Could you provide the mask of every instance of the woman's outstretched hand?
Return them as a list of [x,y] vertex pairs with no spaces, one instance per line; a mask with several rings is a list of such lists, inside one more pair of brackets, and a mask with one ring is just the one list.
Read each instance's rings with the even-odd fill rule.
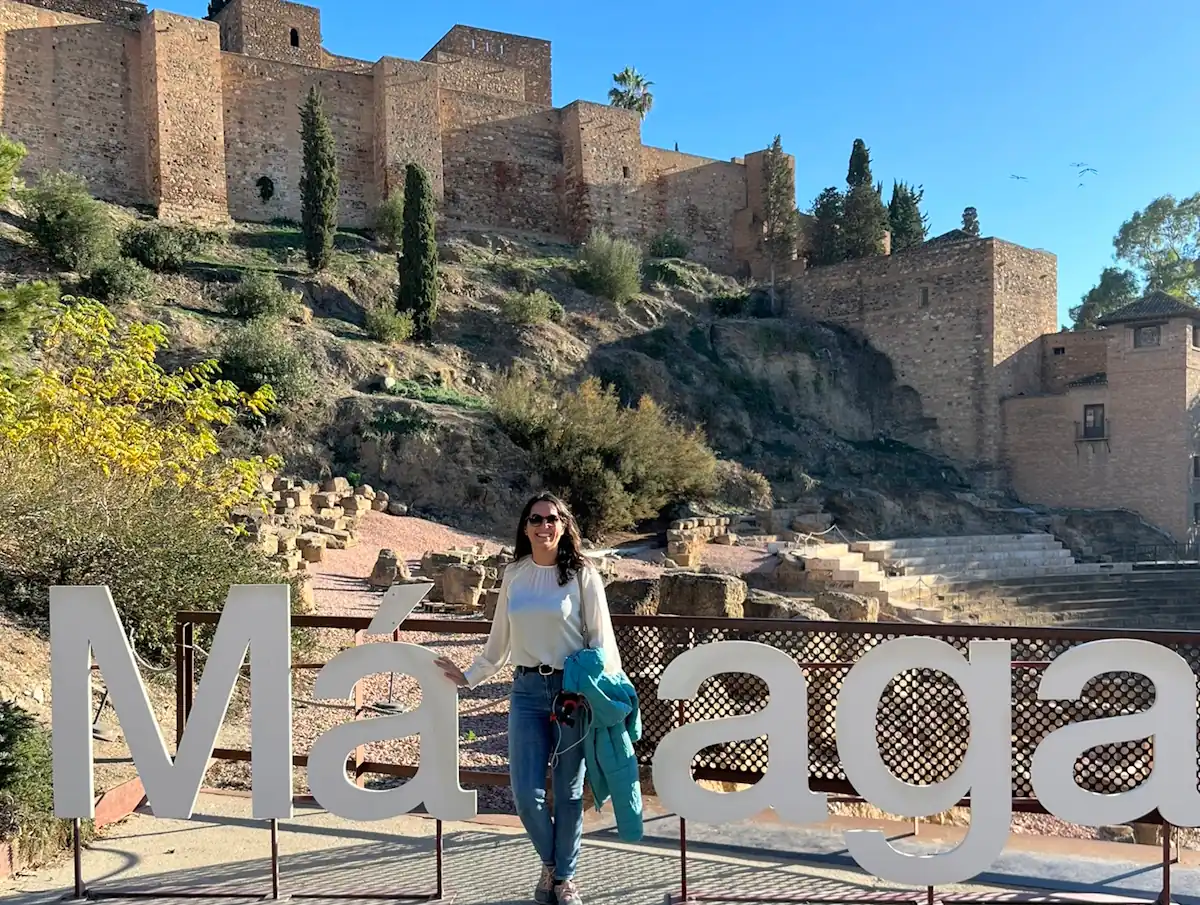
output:
[[441,657],[435,660],[435,665],[442,669],[447,678],[460,687],[466,687],[468,683],[463,671],[456,666],[452,661],[445,657]]

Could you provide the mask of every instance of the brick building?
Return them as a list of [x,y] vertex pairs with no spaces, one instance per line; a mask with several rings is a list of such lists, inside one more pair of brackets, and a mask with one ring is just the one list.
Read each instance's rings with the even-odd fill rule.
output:
[[836,323],[859,333],[891,359],[894,379],[907,391],[898,439],[955,461],[981,488],[1012,490],[1022,501],[1072,508],[1132,510],[1184,543],[1200,539],[1200,310],[1162,293],[1151,294],[1102,320],[1100,330],[1056,333],[1057,284],[1055,256],[997,240],[952,233],[906,252],[813,269],[793,276],[789,293],[789,314]]
[[557,109],[551,103],[551,44],[540,40],[456,25],[419,62],[387,57],[373,63],[330,54],[322,45],[320,10],[284,0],[229,0],[211,22],[153,10],[131,0],[1,0],[0,130],[30,147],[27,174],[58,167],[84,175],[95,194],[112,202],[153,206],[161,216],[212,221],[300,219],[299,108],[311,85],[322,89],[337,142],[341,176],[340,220],[346,226],[369,226],[379,200],[403,185],[405,164],[415,160],[429,170],[446,220],[467,227],[505,228],[579,240],[597,225],[642,241],[669,230],[689,241],[696,259],[725,272],[762,271],[754,227],[761,237],[761,152],[727,162],[642,145],[640,120],[634,112],[582,101]]
[[1200,310],[1163,293],[1152,293],[1101,320],[1101,330],[1043,336],[1038,346],[1042,378],[1037,392],[1005,399],[1003,406],[1006,452],[1014,489],[1020,497],[1058,506],[1132,509],[1182,542],[1196,541],[1200,520]]

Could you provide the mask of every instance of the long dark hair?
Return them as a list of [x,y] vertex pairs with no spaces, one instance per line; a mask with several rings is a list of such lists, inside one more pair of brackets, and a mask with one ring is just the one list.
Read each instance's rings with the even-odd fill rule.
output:
[[532,545],[526,533],[527,521],[535,504],[542,502],[554,504],[564,529],[557,548],[558,579],[560,586],[567,584],[585,565],[582,549],[582,539],[575,519],[566,503],[552,493],[543,492],[530,499],[522,511],[518,525],[515,547],[515,558],[519,560],[532,554]]

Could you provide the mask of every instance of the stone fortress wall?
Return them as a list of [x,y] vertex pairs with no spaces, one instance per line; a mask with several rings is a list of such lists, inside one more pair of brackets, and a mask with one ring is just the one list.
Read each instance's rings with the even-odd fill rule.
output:
[[633,112],[587,102],[552,106],[551,45],[545,41],[456,25],[419,62],[386,57],[374,63],[333,55],[322,46],[320,10],[284,0],[231,0],[211,22],[153,10],[128,0],[0,0],[2,131],[31,148],[25,175],[56,168],[78,171],[106,201],[153,206],[162,216],[203,221],[300,219],[299,107],[314,84],[326,97],[341,166],[341,222],[347,227],[369,227],[380,199],[402,187],[406,163],[417,161],[429,170],[447,222],[467,227],[504,228],[579,241],[598,225],[642,241],[669,230],[690,241],[695,259],[721,270],[747,273],[763,269],[753,231],[761,204],[761,179],[746,176],[759,159],[719,161],[642,145],[640,120]]
[[[445,222],[463,228],[508,229],[579,242],[596,226],[641,242],[669,230],[689,242],[694,259],[720,271],[763,279],[769,270],[760,250],[763,212],[762,150],[728,161],[645,146],[636,113],[586,101],[553,107],[550,42],[457,25],[417,61],[388,57],[372,62],[335,55],[323,47],[319,9],[283,0],[231,0],[211,22],[153,10],[131,0],[0,0],[0,130],[29,147],[23,175],[54,169],[75,171],[106,201],[149,206],[164,217],[206,222],[300,220],[300,106],[312,85],[325,94],[341,169],[340,220],[347,227],[369,226],[379,201],[403,187],[405,165],[420,162],[430,174]],[[1057,334],[1055,256],[991,238],[973,239],[959,232],[904,252],[806,271],[799,256],[784,270],[787,313],[852,328],[889,357],[902,386],[904,440],[954,461],[982,488],[1014,488],[1028,501],[1067,505],[1128,506],[1182,537],[1196,533],[1200,478],[1184,479],[1200,428],[1183,425],[1186,412],[1200,412],[1200,350],[1167,360],[1159,370],[1123,368],[1111,333]],[[1093,399],[1106,399],[1113,422],[1168,443],[1170,450],[1133,448],[1120,462],[1097,444],[1080,447],[1073,426]],[[1070,461],[1070,476],[1046,464]]]

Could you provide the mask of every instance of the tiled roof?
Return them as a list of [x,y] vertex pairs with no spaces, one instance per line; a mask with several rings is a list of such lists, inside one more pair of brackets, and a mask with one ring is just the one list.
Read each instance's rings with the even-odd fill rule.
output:
[[1195,305],[1160,291],[1154,291],[1098,320],[1097,323],[1102,326],[1146,319],[1158,319],[1181,316],[1200,317],[1200,310]]
[[1073,381],[1068,382],[1067,386],[1070,388],[1107,384],[1107,376],[1106,372],[1099,372]]

